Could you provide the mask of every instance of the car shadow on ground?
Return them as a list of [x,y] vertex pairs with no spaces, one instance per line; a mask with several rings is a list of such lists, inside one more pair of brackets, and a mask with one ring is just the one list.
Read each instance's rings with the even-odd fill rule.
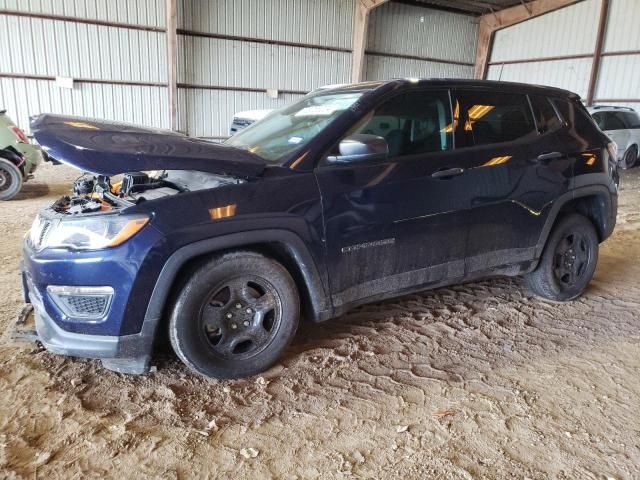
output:
[[32,183],[25,183],[20,192],[10,201],[17,201],[37,198],[47,196],[50,192],[49,186],[45,183],[37,182]]

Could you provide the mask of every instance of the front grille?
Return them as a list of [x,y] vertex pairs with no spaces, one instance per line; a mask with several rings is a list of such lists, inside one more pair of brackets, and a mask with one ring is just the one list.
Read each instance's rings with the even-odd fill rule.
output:
[[234,118],[232,124],[233,125],[241,127],[245,127],[250,125],[255,122],[252,120],[240,118]]
[[113,295],[113,289],[110,287],[82,287],[60,286],[48,286],[47,291],[54,302],[66,316],[72,319],[93,320],[98,320],[106,317],[110,306]]
[[68,309],[76,315],[74,316],[89,316],[93,317],[100,316],[104,313],[108,300],[105,296],[98,297],[92,296],[80,296],[70,295],[61,297],[60,300],[67,305]]

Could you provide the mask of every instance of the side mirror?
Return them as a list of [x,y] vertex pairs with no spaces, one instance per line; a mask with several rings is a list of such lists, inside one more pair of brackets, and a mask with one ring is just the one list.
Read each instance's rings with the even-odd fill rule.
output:
[[331,156],[327,157],[327,163],[332,164],[352,163],[354,162],[383,160],[387,158],[389,151],[387,141],[382,137],[369,134],[354,134],[342,140],[339,145],[339,155]]

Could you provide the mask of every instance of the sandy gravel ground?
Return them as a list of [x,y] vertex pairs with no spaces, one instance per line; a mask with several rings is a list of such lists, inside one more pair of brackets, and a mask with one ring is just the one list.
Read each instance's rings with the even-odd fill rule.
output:
[[[583,299],[567,304],[554,304],[534,298],[517,279],[498,279],[409,296],[362,308],[329,323],[304,326],[281,363],[261,377],[241,381],[211,382],[188,372],[169,352],[157,358],[158,372],[141,377],[119,375],[102,369],[98,362],[64,358],[10,340],[5,333],[0,342],[0,476],[4,478],[323,478],[467,479],[471,478],[640,479],[640,168],[623,175],[618,229],[603,246],[595,278]],[[1,285],[0,324],[4,332],[22,306],[18,266],[21,239],[39,207],[67,191],[75,172],[64,167],[45,166],[17,200],[0,204]]]

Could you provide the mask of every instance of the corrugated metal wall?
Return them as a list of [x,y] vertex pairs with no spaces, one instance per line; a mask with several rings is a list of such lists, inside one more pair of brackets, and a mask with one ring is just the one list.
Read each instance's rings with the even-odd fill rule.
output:
[[[0,0],[0,45],[6,46],[2,51],[3,57],[0,63],[0,104],[21,127],[28,131],[28,116],[43,112],[54,112],[100,117],[164,127],[168,126],[166,76],[166,41],[164,31],[164,0],[112,1],[108,0],[36,1]],[[73,77],[76,81],[73,89],[59,88],[54,81],[55,76]]]
[[[595,48],[600,0],[586,0],[579,3],[498,31],[495,35],[487,77],[491,79],[539,84],[561,87],[575,92],[586,97],[592,63],[592,55]],[[509,63],[507,62],[570,55],[586,55],[586,58],[574,58],[551,61],[531,61],[523,63]]]
[[[640,0],[611,0],[607,28],[604,42],[602,62],[600,68],[595,97],[602,104],[612,104],[632,107],[640,111]],[[622,55],[612,54],[627,51],[633,51],[636,53]],[[636,100],[631,102],[624,100]]]
[[373,10],[370,16],[366,62],[366,78],[370,80],[409,77],[451,77],[472,78],[477,36],[477,18],[470,16],[398,3],[387,3]]
[[[0,107],[6,108],[19,125],[28,130],[28,117],[41,112],[54,112],[107,118],[162,127],[169,127],[166,59],[165,0],[0,0],[0,44],[8,46],[0,63]],[[192,135],[216,138],[226,136],[233,113],[242,110],[280,107],[323,85],[350,82],[352,29],[355,0],[178,0],[178,128]],[[424,77],[472,77],[477,25],[474,17],[390,2],[371,14],[366,72],[369,79],[415,76]],[[60,88],[55,81],[56,76],[75,78],[74,89]],[[266,89],[279,90],[278,98],[267,97]]]
[[[279,107],[322,85],[348,82],[350,74],[352,27],[354,4],[352,0],[268,0],[257,2],[250,0],[221,0],[214,2],[202,2],[198,0],[180,0],[178,22],[179,34],[179,128],[195,135],[209,137],[226,136],[233,114],[241,110]],[[278,89],[280,93],[277,99],[268,98],[264,89]]]
[[[586,99],[593,60],[601,6],[601,0],[585,0],[578,3],[496,32],[491,55],[487,78],[555,86],[574,91]],[[602,103],[640,107],[640,0],[610,0],[609,14],[605,33],[603,51],[595,93],[594,104]]]

